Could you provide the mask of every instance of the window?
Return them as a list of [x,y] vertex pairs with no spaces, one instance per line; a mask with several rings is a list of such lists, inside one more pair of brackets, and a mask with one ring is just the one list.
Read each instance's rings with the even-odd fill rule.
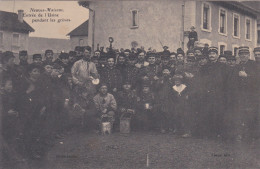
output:
[[248,18],[245,19],[245,25],[246,23],[245,27],[245,31],[246,35],[245,36],[246,40],[251,40],[251,20]]
[[218,42],[218,48],[219,54],[224,54],[224,51],[227,50],[227,44],[224,42]]
[[210,5],[206,3],[203,3],[202,6],[202,30],[206,30],[211,31],[211,15],[210,11],[211,13]]
[[20,38],[19,34],[13,34],[12,45],[15,46],[19,46]]
[[79,39],[79,46],[83,46],[84,44],[84,40],[83,39]]
[[132,10],[131,13],[132,17],[131,24],[131,28],[137,28],[138,26],[138,10]]
[[237,56],[238,51],[239,47],[239,45],[235,44],[232,45],[233,55],[236,56]]
[[220,54],[224,54],[225,49],[225,45],[220,45]]
[[219,33],[222,34],[226,35],[227,33],[227,15],[226,10],[222,9],[220,9],[219,12]]
[[260,30],[257,31],[257,35],[258,39],[257,37],[257,43],[260,43]]
[[0,46],[3,46],[3,32],[0,32]]
[[234,56],[236,56],[238,51],[238,47],[235,47],[233,52]]
[[240,16],[238,14],[234,14],[233,12],[233,35],[234,37],[238,37],[239,39],[240,35]]

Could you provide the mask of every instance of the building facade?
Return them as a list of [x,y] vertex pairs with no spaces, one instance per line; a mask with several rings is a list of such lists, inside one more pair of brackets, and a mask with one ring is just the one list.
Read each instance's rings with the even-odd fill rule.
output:
[[98,43],[101,46],[109,46],[108,37],[114,37],[113,47],[118,48],[131,48],[131,42],[136,41],[139,46],[144,46],[146,50],[150,47],[158,51],[162,51],[162,45],[168,46],[171,51],[175,51],[180,47],[187,49],[188,35],[191,26],[195,26],[200,42],[210,44],[208,45],[218,47],[221,52],[225,50],[231,50],[235,53],[238,46],[245,45],[249,46],[251,50],[257,45],[257,19],[256,21],[257,11],[245,6],[241,3],[237,2],[228,2],[184,1],[179,0],[175,1],[116,1],[112,2],[106,1],[91,1],[86,8],[90,8],[88,38],[89,45],[95,48]]
[[4,52],[5,51],[11,51],[15,53],[17,53],[21,50],[28,50],[28,42],[29,34],[30,32],[34,32],[34,29],[27,23],[23,20],[23,11],[19,9],[18,14],[9,12],[1,11],[0,12],[0,51]]
[[86,21],[79,26],[77,27],[69,33],[66,35],[70,36],[70,46],[71,50],[74,50],[76,46],[87,46],[88,44],[88,20]]

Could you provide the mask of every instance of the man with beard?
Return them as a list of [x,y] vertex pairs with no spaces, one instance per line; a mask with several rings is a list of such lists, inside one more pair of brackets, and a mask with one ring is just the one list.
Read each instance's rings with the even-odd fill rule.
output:
[[233,98],[235,99],[235,103],[234,110],[237,113],[233,116],[234,120],[234,133],[237,140],[238,141],[240,141],[246,139],[250,139],[253,135],[252,130],[253,132],[254,123],[256,118],[257,118],[255,113],[254,112],[254,98],[256,91],[253,84],[255,83],[256,73],[256,65],[254,61],[250,60],[249,59],[250,56],[249,47],[244,46],[240,46],[238,54],[240,59],[240,63],[235,67],[234,82],[235,94]]
[[149,63],[145,61],[146,52],[144,51],[140,51],[142,52],[138,53],[138,58],[136,59],[138,59],[136,64],[134,65],[139,69],[140,69],[149,65]]
[[45,61],[44,59],[43,64],[49,64],[53,62],[53,51],[49,49],[45,51]]
[[106,69],[105,67],[103,72],[102,70],[101,77],[101,83],[105,83],[107,84],[108,92],[113,94],[115,97],[115,93],[121,90],[122,84],[122,76],[120,72],[115,66],[115,57],[111,55],[107,57],[107,64]]
[[93,79],[95,79],[99,78],[99,75],[97,71],[96,67],[94,63],[90,61],[90,54],[91,50],[90,48],[86,49],[88,48],[84,49],[83,58],[75,62],[73,66],[72,67],[71,72],[73,80],[73,82],[76,86],[76,88],[80,88],[85,87],[87,88],[87,90],[91,96],[94,95],[95,91],[95,87],[92,82]]

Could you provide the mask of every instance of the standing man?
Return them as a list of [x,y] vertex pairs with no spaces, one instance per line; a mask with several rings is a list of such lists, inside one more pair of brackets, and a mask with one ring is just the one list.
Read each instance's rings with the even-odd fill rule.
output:
[[246,139],[250,139],[252,137],[253,133],[252,133],[256,116],[253,109],[254,98],[256,91],[253,84],[255,83],[255,79],[257,78],[256,69],[256,65],[254,61],[250,60],[249,59],[250,56],[249,47],[245,46],[240,46],[238,54],[240,59],[240,63],[236,66],[236,70],[234,75],[235,77],[235,81],[234,85],[235,89],[235,96],[234,94],[235,102],[234,113],[236,112],[237,113],[233,116],[234,118],[234,133],[237,135],[235,136],[238,142],[239,141]]
[[45,51],[45,62],[44,60],[43,64],[51,64],[53,61],[53,51],[49,49]]
[[85,48],[83,54],[83,58],[75,62],[71,70],[73,82],[76,86],[78,88],[86,87],[88,91],[90,94],[94,94],[95,92],[95,87],[92,83],[93,78],[94,79],[97,79],[99,76],[96,67],[94,63],[90,61],[90,57],[91,49],[87,48]]
[[188,38],[189,38],[189,41],[187,45],[188,47],[188,49],[193,49],[194,47],[195,40],[196,41],[198,41],[198,36],[196,30],[195,32],[195,27],[193,26],[189,29],[191,29],[191,33],[190,31]]

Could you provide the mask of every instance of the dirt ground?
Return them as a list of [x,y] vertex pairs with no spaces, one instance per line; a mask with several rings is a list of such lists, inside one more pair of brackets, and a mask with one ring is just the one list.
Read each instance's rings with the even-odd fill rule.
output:
[[[235,169],[244,169],[248,168],[252,169],[256,169],[260,168],[260,141],[258,140],[250,143],[232,142],[225,142],[220,139],[212,139],[184,138],[171,134],[162,134],[154,132],[132,132],[128,134],[113,133],[113,134],[104,136],[94,133],[77,133],[73,132],[65,137],[64,139],[58,140],[45,159],[41,161],[28,161],[27,163],[19,164],[11,168],[32,169],[143,169],[147,168],[162,169],[226,169],[230,168]],[[147,167],[147,153],[149,157],[149,167]]]

